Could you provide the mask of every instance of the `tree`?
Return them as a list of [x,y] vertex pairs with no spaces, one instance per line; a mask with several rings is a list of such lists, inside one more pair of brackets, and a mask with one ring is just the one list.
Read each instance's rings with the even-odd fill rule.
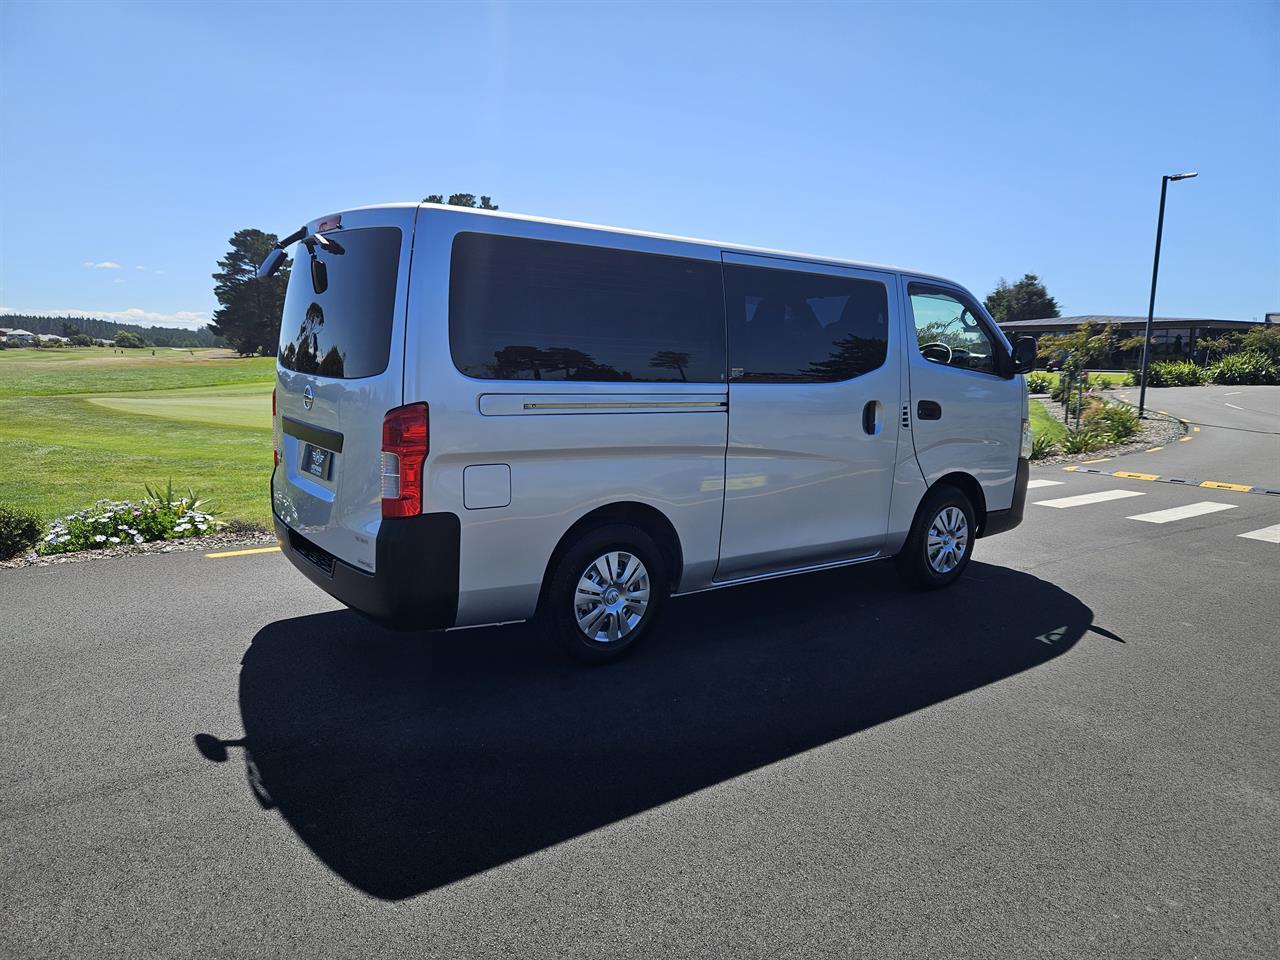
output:
[[985,300],[985,307],[998,324],[1021,320],[1055,318],[1060,316],[1059,304],[1051,297],[1037,275],[1028,273],[1016,283],[1010,286],[1002,276],[997,286]]
[[123,330],[117,332],[114,338],[115,346],[122,348],[130,348],[139,349],[147,346],[146,341],[138,334]]
[[242,357],[258,354],[275,355],[279,329],[290,269],[288,258],[273,276],[262,280],[256,280],[256,269],[277,242],[276,235],[250,228],[237,231],[230,239],[231,249],[217,265],[222,269],[212,275],[216,282],[214,293],[222,307],[215,312],[209,328],[213,333],[227,339]]
[[449,196],[448,201],[444,200],[443,195],[435,194],[424,197],[422,203],[445,203],[449,205],[498,211],[498,206],[492,203],[491,197],[482,195],[477,199],[474,194],[464,193],[457,193]]

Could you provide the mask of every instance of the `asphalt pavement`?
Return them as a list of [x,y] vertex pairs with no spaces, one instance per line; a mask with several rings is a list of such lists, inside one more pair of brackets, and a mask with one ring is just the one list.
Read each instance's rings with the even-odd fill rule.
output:
[[[1280,782],[1275,746],[1280,740],[1280,496],[1068,471],[1036,466],[1025,521],[1015,532],[979,542],[968,575],[948,592],[911,593],[884,563],[673,600],[663,633],[626,662],[588,671],[547,657],[528,626],[403,636],[375,629],[327,598],[273,553],[216,559],[181,553],[0,571],[0,953],[7,957],[155,956],[416,957],[508,956],[1261,957],[1279,942]],[[1275,408],[1280,392],[1240,387],[1242,400],[1202,388],[1150,394],[1152,404],[1202,426],[1164,450],[1105,461],[1097,468],[1280,486]]]

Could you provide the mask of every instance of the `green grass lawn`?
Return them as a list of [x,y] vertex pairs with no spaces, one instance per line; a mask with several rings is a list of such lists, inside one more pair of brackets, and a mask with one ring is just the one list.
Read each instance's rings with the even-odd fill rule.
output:
[[[1097,380],[1105,380],[1115,387],[1123,386],[1127,375],[1127,371],[1110,371],[1102,372],[1088,371],[1091,384]],[[1054,385],[1058,384],[1060,373],[1039,370],[1035,372],[1039,375],[1048,376]]]
[[1029,411],[1033,435],[1048,435],[1055,443],[1063,440],[1067,435],[1066,427],[1048,412],[1043,402],[1032,398],[1029,402]]
[[0,349],[0,397],[42,396],[72,394],[133,392],[270,381],[274,375],[275,359],[270,357],[240,359],[227,349],[182,349],[156,348],[153,357],[151,348],[115,353],[109,348],[63,348],[59,349]]
[[149,349],[123,356],[106,349],[85,349],[0,351],[0,501],[33,510],[48,519],[88,506],[97,498],[126,499],[141,497],[144,483],[165,485],[170,479],[183,493],[190,486],[226,519],[238,518],[270,524],[268,484],[272,467],[270,401],[274,370],[274,358],[235,359],[227,350],[168,351],[157,348],[154,359]]

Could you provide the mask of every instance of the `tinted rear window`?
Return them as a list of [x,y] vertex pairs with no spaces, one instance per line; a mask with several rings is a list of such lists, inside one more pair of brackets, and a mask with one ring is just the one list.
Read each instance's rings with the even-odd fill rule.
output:
[[449,327],[452,356],[458,369],[469,376],[487,379],[660,382],[722,382],[725,374],[724,317],[719,263],[589,246],[464,232],[454,239],[451,266]]
[[726,264],[724,281],[730,345],[729,364],[736,382],[826,382],[846,380],[879,368],[885,361],[888,336],[888,306],[886,286],[881,282],[807,272]]
[[[306,245],[297,245],[283,312],[278,359],[283,368],[335,378],[359,378],[381,374],[388,365],[402,232],[393,226],[338,231],[327,235],[345,250],[340,254],[314,246],[310,254]],[[317,293],[311,261],[323,262],[328,284]]]

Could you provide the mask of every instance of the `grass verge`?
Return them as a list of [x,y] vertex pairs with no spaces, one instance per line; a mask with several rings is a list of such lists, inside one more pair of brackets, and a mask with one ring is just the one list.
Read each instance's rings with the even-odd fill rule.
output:
[[1042,401],[1032,399],[1028,401],[1032,431],[1034,436],[1046,435],[1055,443],[1061,442],[1067,435],[1067,430],[1063,423],[1050,414]]
[[192,488],[226,519],[242,519],[270,525],[269,482],[272,464],[270,402],[274,364],[273,358],[234,359],[225,351],[162,351],[140,358],[88,350],[0,351],[0,500],[35,512],[48,520],[91,505],[97,498],[138,499],[146,482],[164,484],[171,479],[179,492]]

